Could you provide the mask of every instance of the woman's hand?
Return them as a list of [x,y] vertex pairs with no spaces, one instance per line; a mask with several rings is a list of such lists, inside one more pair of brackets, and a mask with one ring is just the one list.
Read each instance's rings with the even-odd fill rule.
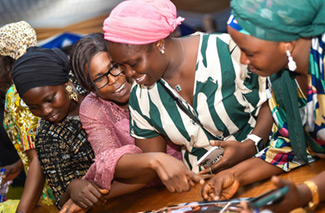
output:
[[311,199],[311,193],[305,184],[295,185],[293,181],[287,179],[283,179],[275,176],[273,176],[271,180],[274,185],[279,188],[284,186],[288,186],[290,189],[288,193],[278,202],[272,205],[266,207],[268,209],[274,212],[289,212],[294,209],[305,206]]
[[104,195],[105,195],[110,191],[106,189],[99,190],[97,186],[89,181],[81,179],[75,179],[69,184],[68,188],[68,192],[70,196],[70,199],[77,205],[84,209],[88,209],[96,205],[102,205],[105,201]]
[[314,152],[310,147],[308,147],[308,151],[314,156],[316,156],[320,158],[321,159],[325,159],[325,154],[319,153]]
[[[253,143],[249,142],[241,142],[243,143],[236,141],[221,141],[213,140],[215,141],[210,141],[211,146],[216,146],[224,148],[224,152],[223,156],[219,159],[219,161],[211,166],[211,171],[212,169],[213,173],[217,173],[225,169],[229,168],[242,161],[252,156],[256,153],[255,145]],[[211,172],[209,167],[200,172],[200,174],[208,174]]]
[[210,201],[213,200],[219,200],[228,199],[232,197],[237,191],[239,187],[239,182],[229,170],[225,170],[217,174],[207,181],[204,185],[202,189],[202,197],[206,200]]
[[3,167],[5,170],[6,168],[6,170],[3,176],[2,177],[4,182],[15,179],[20,173],[23,169],[23,165],[21,159],[18,160],[14,163]]
[[61,213],[85,213],[89,210],[88,209],[84,209],[79,206],[70,199],[64,204],[64,205],[60,211],[58,212]]
[[198,183],[203,184],[204,182],[203,178],[199,175],[193,172],[186,167],[184,163],[177,159],[165,153],[159,153],[155,152],[157,153],[152,153],[152,159],[150,163],[152,168],[155,170],[163,184],[165,185],[170,192],[176,192],[180,193],[185,191],[189,191],[191,187]]

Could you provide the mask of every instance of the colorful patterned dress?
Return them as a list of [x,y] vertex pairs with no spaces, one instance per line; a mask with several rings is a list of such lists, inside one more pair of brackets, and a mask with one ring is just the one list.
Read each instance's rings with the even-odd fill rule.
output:
[[[301,119],[305,130],[312,137],[313,141],[317,144],[316,147],[309,143],[307,144],[315,151],[325,149],[325,97],[324,66],[325,33],[312,39],[312,45],[309,57],[308,84],[308,96],[306,99],[297,82],[298,103]],[[288,136],[287,117],[283,109],[279,107],[279,105],[275,99],[271,84],[269,84],[268,100],[270,108],[272,112],[275,123],[269,146],[256,156],[286,171],[289,171],[305,163],[295,157],[290,144],[290,140]],[[309,155],[308,158],[310,162],[314,159]],[[288,72],[286,69],[284,72]]]
[[[87,134],[83,128],[80,120],[79,116],[68,116],[59,123],[52,123],[43,119],[40,119],[38,124],[35,142],[38,157],[44,173],[56,199],[56,205],[60,208],[59,203],[62,196],[65,192],[68,186],[73,179],[80,179],[87,173],[89,168],[93,162],[94,157],[94,153],[90,144],[87,138]],[[70,71],[69,79],[74,85],[78,93],[83,95],[87,95],[87,93],[78,83]]]
[[[36,129],[39,118],[33,115],[30,111],[28,107],[19,96],[19,95],[14,85],[12,85],[9,89],[6,95],[5,109],[4,114],[4,121],[3,125],[7,133],[19,155],[22,161],[26,175],[28,174],[29,166],[31,162],[26,153],[26,151],[31,149],[35,149],[35,139]],[[53,205],[55,202],[55,198],[46,180],[45,185],[43,189],[41,197],[38,204],[41,205]]]
[[80,179],[86,174],[90,166],[93,162],[94,154],[90,144],[87,139],[87,135],[80,122],[79,116],[69,116],[59,123],[51,123],[42,119],[40,119],[38,130],[36,137],[35,143],[38,156],[41,166],[56,199],[56,205],[58,206],[60,199],[73,179]]

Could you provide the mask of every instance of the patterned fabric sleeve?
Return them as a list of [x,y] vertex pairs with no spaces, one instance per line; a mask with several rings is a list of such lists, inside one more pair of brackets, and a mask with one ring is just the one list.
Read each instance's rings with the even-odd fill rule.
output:
[[129,134],[129,119],[125,115],[126,113],[121,112],[119,108],[113,103],[108,101],[100,100],[91,92],[82,103],[80,109],[80,116],[83,126],[87,133],[89,141],[95,153],[95,163],[90,168],[84,178],[93,182],[97,185],[102,188],[110,189],[111,182],[114,177],[115,168],[118,161],[124,154],[141,153],[141,149],[134,145],[134,139]]
[[141,108],[150,108],[150,106],[145,106],[143,105],[149,103],[149,101],[143,101],[141,102],[141,106],[140,108],[140,103],[138,98],[137,97],[147,98],[147,96],[145,95],[141,96],[142,88],[141,90],[141,86],[142,85],[134,84],[132,88],[129,101],[130,117],[130,122],[131,128],[130,132],[132,136],[141,139],[152,138],[160,135],[160,133],[154,128],[152,124],[148,123],[150,122],[150,116],[146,116],[142,111]]
[[94,155],[93,151],[87,139],[86,133],[82,127],[78,116],[68,118],[60,123],[56,124],[45,121],[41,119],[35,141],[38,157],[46,177],[56,199],[56,205],[58,205],[61,197],[72,180],[77,178],[81,178],[85,175],[93,161]]
[[7,108],[8,112],[11,114],[12,118],[15,121],[10,125],[14,125],[17,132],[18,131],[19,132],[20,142],[24,152],[30,149],[34,149],[35,147],[35,143],[34,145],[37,125],[39,118],[33,115],[26,104],[24,102],[20,97],[14,85],[12,85],[8,91],[7,98],[6,102],[8,107]]
[[[12,85],[9,89],[6,95],[6,101],[4,115],[4,126],[15,148],[21,159],[24,166],[25,173],[28,174],[29,168],[31,161],[27,155],[25,151],[35,148],[35,140],[36,128],[39,118],[35,116],[30,112],[28,107],[24,103],[19,96],[14,85]],[[49,206],[55,204],[55,198],[46,180],[43,188],[41,197],[38,204],[42,206]]]
[[[294,160],[294,154],[291,147],[289,138],[284,137],[280,136],[274,138],[274,135],[273,137],[270,141],[268,146],[263,150],[256,154],[256,157],[260,158],[271,164],[276,166],[287,172],[303,164],[303,162],[300,162],[296,160]],[[276,126],[273,126],[273,128],[276,132]]]
[[[324,129],[325,125],[324,112],[324,95],[325,91],[324,76],[324,60],[325,56],[324,52],[325,42],[325,32],[323,34],[312,39],[312,45],[309,58],[308,83],[308,97],[305,97],[297,84],[298,102],[302,124],[305,128],[305,129],[315,142],[325,147],[325,138]],[[303,161],[297,159],[294,154],[291,145],[288,132],[287,116],[284,110],[280,107],[275,98],[271,87],[268,91],[268,102],[276,125],[273,126],[271,140],[268,146],[255,156],[288,172],[288,171],[305,164]],[[311,162],[314,160],[312,156],[308,155],[308,161]]]
[[265,92],[266,88],[266,78],[257,75],[251,72],[247,66],[240,63],[240,57],[241,51],[231,38],[229,41],[229,49],[231,53],[232,62],[234,69],[236,73],[236,77],[235,82],[238,89],[245,98],[249,104],[249,110],[254,116],[258,116],[259,110],[262,104],[266,102],[267,100]]
[[[287,137],[282,136],[280,132],[279,132],[277,127],[274,123],[272,130],[273,134],[272,133],[271,139],[267,147],[254,156],[262,159],[269,163],[278,167],[287,172],[291,171],[293,169],[305,164],[304,162],[296,158],[293,151],[290,143],[290,139]],[[310,162],[314,161],[314,160],[311,155],[307,155],[309,163]]]
[[249,104],[249,110],[253,116],[257,117],[259,112],[259,110],[263,103],[265,103],[267,99],[266,98],[265,92],[266,86],[266,81],[264,77],[260,77],[252,72],[248,72],[245,78],[246,79],[240,80],[237,84],[237,85],[242,94],[245,98]]

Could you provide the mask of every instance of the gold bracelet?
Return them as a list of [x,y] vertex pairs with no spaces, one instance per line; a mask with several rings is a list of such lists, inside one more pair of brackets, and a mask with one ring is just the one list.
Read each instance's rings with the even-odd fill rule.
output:
[[316,184],[312,181],[305,181],[304,183],[310,190],[312,194],[312,201],[311,201],[308,203],[308,207],[307,207],[309,210],[313,210],[318,206],[319,202],[319,197],[318,188]]

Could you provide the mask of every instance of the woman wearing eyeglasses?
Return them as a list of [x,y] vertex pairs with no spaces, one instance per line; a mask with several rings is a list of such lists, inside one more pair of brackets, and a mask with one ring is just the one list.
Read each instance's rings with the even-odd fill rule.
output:
[[[70,64],[75,76],[83,87],[90,92],[80,106],[80,117],[83,127],[87,133],[89,141],[95,153],[95,162],[90,168],[87,175],[81,180],[75,180],[69,187],[70,201],[63,207],[62,212],[70,212],[75,205],[74,202],[80,207],[88,209],[97,203],[103,200],[104,194],[101,194],[98,188],[109,189],[110,193],[104,199],[113,197],[135,191],[147,185],[158,175],[167,188],[176,188],[168,177],[166,170],[173,170],[176,177],[178,171],[172,168],[186,168],[181,159],[181,154],[174,145],[167,148],[167,153],[142,153],[141,149],[136,146],[134,139],[130,135],[128,102],[130,94],[132,83],[117,65],[111,64],[106,48],[106,41],[101,33],[94,34],[90,34],[80,39],[73,47],[70,54]],[[171,157],[179,159],[174,165],[169,165]],[[197,175],[188,170],[189,174],[200,180],[202,179]]]

